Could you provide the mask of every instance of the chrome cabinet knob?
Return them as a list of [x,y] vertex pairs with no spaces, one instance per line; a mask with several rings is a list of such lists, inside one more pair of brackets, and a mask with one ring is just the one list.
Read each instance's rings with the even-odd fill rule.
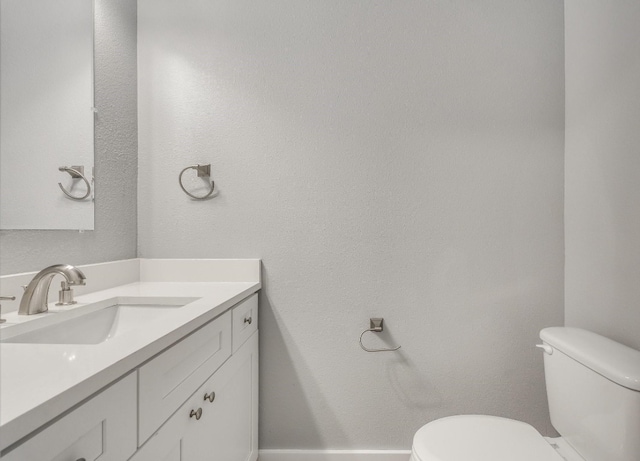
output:
[[198,420],[201,418],[202,414],[202,408],[198,408],[197,410],[191,410],[189,417],[191,418],[195,417],[197,421]]
[[216,396],[215,392],[210,392],[212,393],[205,393],[204,398],[204,400],[207,400],[212,403],[214,400]]
[[247,324],[251,325],[252,321],[252,317],[247,317],[245,318],[244,319],[244,323]]

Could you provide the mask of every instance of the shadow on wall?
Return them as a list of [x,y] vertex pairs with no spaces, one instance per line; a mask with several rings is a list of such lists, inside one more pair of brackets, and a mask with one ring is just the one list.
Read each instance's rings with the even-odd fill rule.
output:
[[[407,347],[401,348],[396,352],[377,352],[369,354],[383,354],[379,359],[384,359],[386,377],[390,384],[395,396],[407,411],[411,411],[420,421],[427,421],[427,410],[434,410],[442,408],[443,402],[443,397],[434,384],[428,380],[418,371],[422,368],[410,358],[410,351]],[[382,333],[366,333],[363,338],[363,343],[366,347],[377,349],[393,348],[400,345],[399,340],[394,338],[390,328],[385,327]]]
[[[260,316],[260,350],[270,352],[260,356],[260,429],[260,448],[295,448],[324,447],[326,443],[322,433],[327,433],[327,428],[320,428],[314,418],[313,407],[325,409],[324,422],[329,417],[332,434],[338,433],[341,440],[347,441],[347,434],[341,427],[338,420],[332,412],[326,412],[330,407],[315,381],[309,378],[313,376],[303,357],[295,347],[291,336],[284,326],[284,322],[278,320],[278,315],[268,295],[269,289],[268,275],[263,263],[262,268],[262,289],[259,294]],[[264,413],[269,414],[269,421],[278,422],[286,421],[285,425],[280,422],[275,428],[265,423]],[[286,435],[281,432],[282,426],[287,428]],[[297,447],[290,447],[291,441],[295,441]],[[278,404],[285,399],[286,405]],[[269,440],[268,446],[263,442]]]
[[[335,412],[336,401],[329,398],[314,376],[318,373],[303,355],[270,296],[268,271],[263,261],[262,270],[262,289],[259,295],[260,310],[261,350],[270,352],[260,356],[260,447],[266,449],[358,449],[345,428],[345,422]],[[398,400],[397,411],[405,414],[416,430],[430,419],[430,412],[442,413],[444,399],[434,384],[425,378],[420,372],[421,366],[409,358],[409,352],[401,350],[391,353],[367,353],[361,350],[354,335],[351,353],[359,354],[358,363],[362,364],[350,379],[361,380],[363,392],[379,392],[376,386],[371,386],[371,381],[385,379],[392,392],[388,394],[378,394],[379,398]],[[390,347],[398,343],[389,328],[382,333],[365,335],[364,341],[367,346],[375,348]],[[380,420],[372,421],[370,413],[355,415],[363,427],[380,424]],[[369,360],[379,361],[385,373],[371,374],[371,368],[366,366]],[[337,376],[336,379],[344,380],[345,376]]]
[[433,384],[425,379],[417,370],[419,369],[415,363],[400,349],[396,360],[387,362],[386,367],[386,375],[392,386],[398,399],[403,403],[406,408],[411,409],[414,413],[427,414],[425,410],[442,407],[443,401],[442,397]]

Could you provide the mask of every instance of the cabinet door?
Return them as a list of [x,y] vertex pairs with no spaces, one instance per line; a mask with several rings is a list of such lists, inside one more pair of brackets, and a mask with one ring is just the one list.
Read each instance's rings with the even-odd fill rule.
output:
[[[203,386],[202,396],[215,394],[214,401],[204,400],[202,423],[197,432],[198,440],[191,444],[185,444],[185,451],[189,456],[186,460],[227,461],[253,461],[257,459],[258,413],[258,335],[256,332],[232,357],[228,364],[213,376],[212,380]],[[203,442],[207,448],[202,448]]]
[[136,374],[132,373],[86,402],[2,457],[2,461],[74,461],[82,459],[89,461],[124,461],[136,450]]
[[[130,461],[253,461],[257,460],[258,362],[258,333],[256,332],[222,367],[199,388],[195,393],[149,440]],[[200,419],[196,418],[197,410],[201,410]],[[210,401],[212,392],[215,392],[215,397]]]
[[178,342],[139,369],[139,383],[141,391],[139,395],[139,445],[143,444],[215,371],[230,357],[232,344],[231,333],[231,312],[229,311]]

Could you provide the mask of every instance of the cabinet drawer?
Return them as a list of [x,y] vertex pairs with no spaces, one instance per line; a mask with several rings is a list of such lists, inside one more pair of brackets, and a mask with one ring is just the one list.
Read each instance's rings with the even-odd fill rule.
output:
[[231,312],[227,312],[186,337],[139,369],[139,438],[138,442],[141,446],[161,424],[182,405],[185,401],[214,371],[220,367],[231,354]]
[[258,294],[256,293],[234,307],[232,311],[233,321],[233,352],[236,352],[258,328]]
[[132,373],[63,417],[59,420],[2,457],[2,461],[26,461],[30,460],[47,461],[74,461],[83,458],[87,461],[120,461],[128,459],[136,450],[136,374]]

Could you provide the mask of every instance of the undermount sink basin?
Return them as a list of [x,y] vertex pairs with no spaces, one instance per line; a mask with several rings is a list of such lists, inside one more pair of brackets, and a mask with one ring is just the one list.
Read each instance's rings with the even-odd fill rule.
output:
[[2,338],[0,342],[7,343],[52,344],[98,344],[133,331],[139,328],[144,328],[149,322],[166,315],[198,298],[132,298],[120,299],[116,298],[96,305],[78,308],[76,313],[72,311],[52,314],[25,324],[23,329],[19,329],[24,325],[17,325],[13,327],[21,331],[2,330]]

